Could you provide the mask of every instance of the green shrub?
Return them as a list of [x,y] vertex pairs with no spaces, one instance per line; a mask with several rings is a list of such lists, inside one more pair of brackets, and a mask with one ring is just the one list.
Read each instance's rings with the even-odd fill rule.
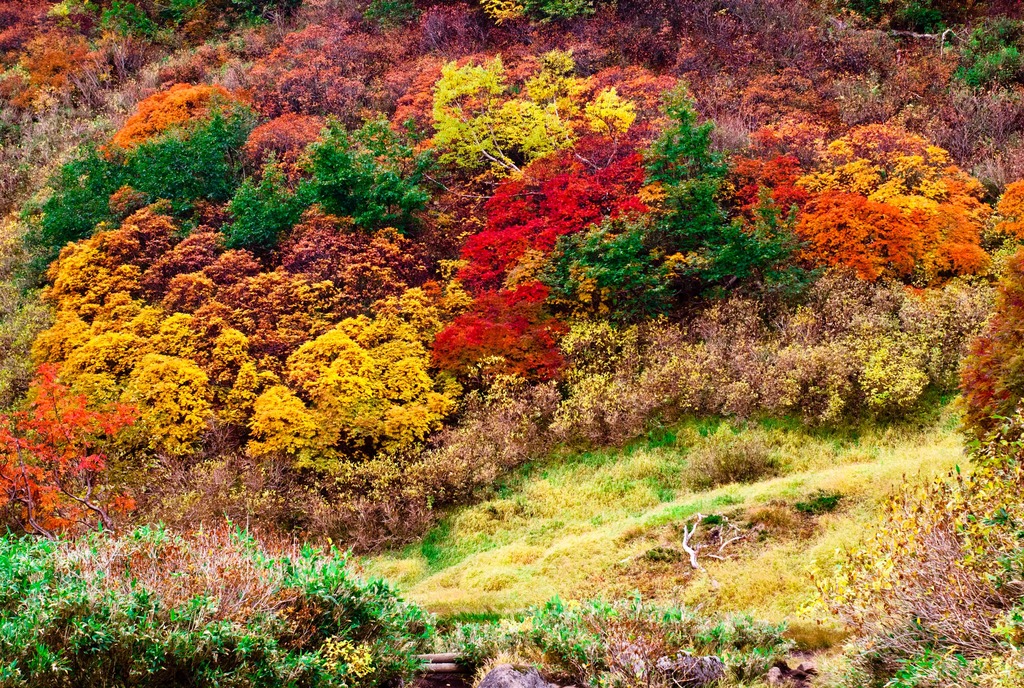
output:
[[566,19],[593,14],[595,9],[593,0],[525,0],[523,6],[528,15],[544,19]]
[[1024,81],[1024,58],[1021,54],[1021,50],[1024,46],[1024,21],[1000,17],[985,21],[972,31],[963,48],[960,64],[954,76],[969,86],[978,88],[996,85],[1009,85]]
[[289,547],[271,553],[243,531],[227,529],[184,537],[157,527],[142,527],[122,537],[99,533],[78,542],[53,542],[9,535],[0,539],[0,684],[21,686],[100,685],[116,687],[153,686],[374,686],[393,685],[411,676],[417,664],[413,654],[421,650],[433,628],[429,617],[417,607],[403,602],[388,585],[378,580],[365,582],[350,575],[345,557],[334,551]]
[[284,176],[276,165],[268,165],[264,170],[262,179],[257,185],[247,178],[239,188],[230,203],[229,209],[235,220],[225,228],[226,245],[229,249],[242,248],[263,252],[273,248],[281,237],[297,223],[303,210],[302,199],[287,189],[284,182]]
[[607,315],[611,320],[632,322],[665,314],[669,307],[669,275],[664,265],[659,264],[646,244],[647,228],[643,223],[619,219],[610,219],[582,233],[565,235],[559,238],[554,253],[542,278],[550,289],[551,297],[563,307],[589,315]]
[[542,658],[542,669],[550,675],[581,685],[598,686],[656,685],[665,664],[658,661],[684,655],[714,655],[722,660],[729,675],[737,681],[751,681],[763,677],[775,662],[783,657],[792,645],[783,636],[785,626],[758,622],[746,616],[735,616],[722,619],[705,618],[686,608],[657,606],[643,601],[639,596],[611,603],[592,601],[583,603],[563,602],[557,598],[540,607],[529,610],[519,620],[494,623],[461,623],[440,639],[442,646],[460,652],[467,663],[479,666],[499,655]]
[[135,35],[147,37],[151,37],[157,32],[157,25],[136,4],[119,0],[113,0],[110,6],[101,13],[100,25],[106,30],[113,31],[124,36]]
[[240,181],[239,151],[255,121],[250,110],[240,108],[227,113],[215,113],[210,120],[194,127],[175,129],[130,151],[85,149],[80,157],[62,166],[50,182],[53,192],[38,208],[31,206],[26,210],[26,217],[38,219],[26,240],[33,254],[33,265],[39,272],[52,262],[66,244],[90,236],[101,222],[113,223],[116,218],[110,207],[110,197],[116,191],[129,183],[145,203],[168,199],[175,214],[183,216],[191,212],[197,201],[224,202],[231,198]]
[[36,268],[44,268],[56,257],[62,247],[68,243],[90,236],[97,224],[113,219],[109,206],[109,197],[130,179],[121,159],[105,155],[94,148],[86,148],[80,157],[62,166],[50,181],[53,192],[40,207],[41,217],[27,240],[35,257]]
[[831,492],[820,490],[809,496],[806,500],[795,503],[794,508],[799,512],[810,515],[818,515],[833,512],[839,505],[844,496],[837,492]]
[[412,0],[371,0],[363,14],[365,19],[376,22],[385,27],[399,26],[416,18],[418,14],[415,4]]
[[191,130],[185,129],[173,130],[154,140],[141,143],[128,158],[129,177],[134,188],[149,195],[152,200],[165,199],[170,201],[176,214],[182,214],[191,210],[196,201],[224,202],[231,198],[240,181],[239,153],[254,123],[251,112],[241,109],[228,113],[215,113],[208,122]]
[[357,226],[369,230],[392,227],[407,233],[414,226],[414,214],[426,205],[429,195],[420,183],[430,162],[429,154],[418,155],[392,131],[386,120],[371,121],[355,132],[347,132],[337,119],[329,122],[319,141],[310,147],[309,171],[313,177],[302,188],[330,214],[351,217]]
[[982,3],[957,0],[844,0],[840,5],[875,21],[885,21],[895,28],[929,33],[942,31],[947,25],[968,20],[975,14]]

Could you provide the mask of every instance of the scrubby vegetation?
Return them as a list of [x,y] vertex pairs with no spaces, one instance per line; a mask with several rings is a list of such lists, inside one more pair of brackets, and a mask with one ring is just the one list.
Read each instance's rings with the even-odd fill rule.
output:
[[0,611],[2,667],[0,676],[5,685],[44,686],[101,684],[143,686],[196,685],[280,686],[295,685],[388,685],[410,676],[417,665],[414,654],[425,647],[432,629],[430,616],[402,600],[382,581],[363,582],[349,575],[343,555],[288,544],[269,552],[243,530],[227,528],[183,537],[160,527],[142,527],[118,537],[98,533],[71,543],[10,536],[0,539]]
[[[5,530],[0,676],[37,685],[392,685],[411,676],[414,650],[453,647],[479,667],[506,657],[583,686],[660,686],[682,681],[664,667],[698,653],[718,656],[729,683],[755,684],[793,648],[829,651],[820,680],[846,686],[1013,685],[1020,672],[1019,470],[1024,330],[1024,16],[1018,3],[929,0],[482,0],[464,3],[426,0],[27,0],[0,7],[0,511]],[[365,556],[353,565],[389,576],[433,612],[506,614],[493,624],[434,623],[384,585],[353,579],[335,545]],[[722,615],[748,612],[771,623]]]

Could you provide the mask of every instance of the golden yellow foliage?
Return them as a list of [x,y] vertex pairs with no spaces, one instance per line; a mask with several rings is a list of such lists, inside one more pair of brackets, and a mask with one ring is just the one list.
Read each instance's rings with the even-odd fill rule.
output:
[[123,401],[136,405],[140,413],[139,423],[150,436],[149,445],[152,449],[174,455],[186,455],[194,451],[212,416],[212,396],[207,375],[194,363],[182,358],[158,354],[146,354],[132,372],[128,384],[122,396]]

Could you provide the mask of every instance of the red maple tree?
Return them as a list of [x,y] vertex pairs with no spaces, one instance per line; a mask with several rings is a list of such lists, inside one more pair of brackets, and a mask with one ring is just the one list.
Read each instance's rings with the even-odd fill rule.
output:
[[57,366],[45,365],[40,368],[30,391],[30,401],[25,409],[0,416],[0,504],[7,507],[10,516],[29,532],[49,537],[73,529],[100,526],[113,529],[116,514],[132,510],[134,504],[130,497],[110,487],[106,480],[107,456],[103,447],[134,421],[134,410],[125,404],[112,404],[90,409],[85,395],[75,393],[59,379]]

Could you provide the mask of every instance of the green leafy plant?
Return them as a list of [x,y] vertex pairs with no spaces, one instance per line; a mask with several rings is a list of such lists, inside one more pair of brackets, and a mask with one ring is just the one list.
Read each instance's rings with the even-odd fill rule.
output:
[[393,227],[407,233],[413,229],[415,213],[426,205],[429,195],[420,183],[431,162],[429,154],[417,154],[393,132],[385,120],[373,120],[351,134],[337,120],[329,121],[320,141],[310,146],[308,167],[312,177],[304,186],[304,191],[328,213],[351,217],[357,227],[370,230]]
[[225,229],[227,248],[245,248],[262,252],[274,248],[282,235],[293,227],[300,218],[303,208],[302,199],[286,188],[283,174],[276,165],[271,164],[264,168],[262,179],[256,184],[247,178],[240,186],[228,207],[235,220]]
[[529,610],[519,617],[499,622],[459,624],[437,641],[443,646],[458,651],[470,665],[480,665],[497,656],[542,657],[542,669],[549,675],[558,676],[582,686],[641,685],[673,680],[673,661],[681,657],[713,656],[722,661],[721,667],[733,680],[748,681],[763,677],[775,661],[785,655],[792,645],[783,636],[785,626],[758,622],[747,616],[708,619],[687,608],[655,605],[644,601],[638,596],[610,603],[602,601],[566,602],[556,598],[541,606]]
[[794,504],[794,508],[799,512],[810,515],[818,515],[834,511],[839,505],[843,498],[842,494],[837,492],[821,491],[817,491],[804,500]]
[[385,27],[392,27],[404,24],[416,18],[418,13],[415,3],[410,0],[372,0],[362,14],[365,19],[376,22]]
[[417,664],[413,654],[422,650],[433,629],[431,618],[415,606],[404,602],[382,580],[360,581],[349,572],[346,558],[338,552],[288,546],[267,549],[246,532],[229,527],[185,537],[156,526],[142,527],[120,537],[100,532],[79,541],[51,541],[8,535],[0,539],[0,627],[1,683],[28,687],[60,685],[73,676],[75,684],[152,687],[172,685],[293,686],[385,686],[410,678]]
[[955,74],[956,78],[970,86],[980,88],[996,85],[1009,85],[1024,81],[1024,57],[1020,54],[1024,44],[1024,21],[1000,17],[984,21],[972,31],[963,48],[960,64]]
[[588,231],[560,237],[542,280],[551,288],[551,299],[569,310],[623,321],[636,321],[666,313],[669,306],[669,276],[665,267],[647,245],[648,229],[643,222],[617,219],[606,221]]

